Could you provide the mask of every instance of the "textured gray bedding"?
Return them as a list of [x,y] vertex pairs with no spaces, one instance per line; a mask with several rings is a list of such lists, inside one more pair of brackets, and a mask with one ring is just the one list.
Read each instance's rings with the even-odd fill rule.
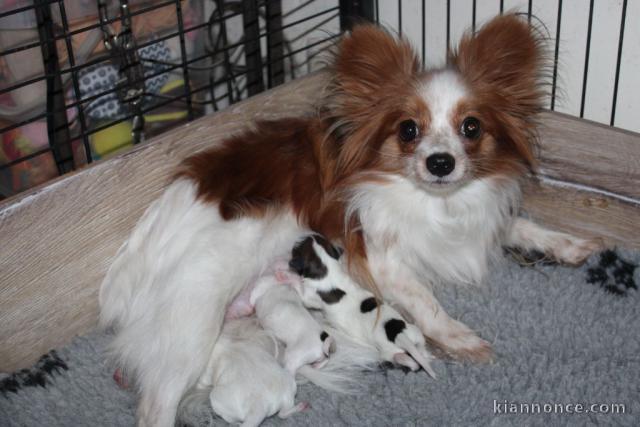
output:
[[[618,252],[619,256],[594,256],[587,265],[577,269],[554,266],[522,267],[511,261],[495,267],[485,289],[444,289],[436,292],[448,311],[476,329],[495,346],[496,362],[490,365],[470,365],[439,361],[434,364],[439,379],[433,380],[422,372],[405,374],[398,370],[366,373],[361,394],[350,396],[332,394],[310,384],[300,386],[298,399],[310,401],[311,409],[286,420],[270,419],[264,425],[305,425],[320,426],[353,425],[392,426],[401,425],[640,425],[640,297],[635,287],[640,281],[640,253]],[[126,426],[134,424],[135,398],[133,393],[118,388],[112,378],[113,371],[104,358],[103,349],[109,337],[99,332],[77,339],[30,370],[9,376],[0,376],[0,426]],[[224,425],[223,420],[213,417],[207,405],[190,422],[202,425]],[[509,413],[515,406],[519,412],[527,409],[519,404],[539,404],[540,414]],[[575,404],[582,404],[589,413],[575,414]],[[620,414],[621,407],[611,404],[624,404],[624,414]],[[544,414],[547,409],[562,413]]]

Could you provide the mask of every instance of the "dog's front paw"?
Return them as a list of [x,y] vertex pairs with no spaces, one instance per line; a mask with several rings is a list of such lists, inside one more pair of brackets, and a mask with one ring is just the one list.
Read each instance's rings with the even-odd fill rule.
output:
[[489,363],[493,361],[494,357],[494,353],[491,344],[477,336],[476,334],[465,326],[461,324],[463,327],[444,335],[442,335],[436,339],[427,337],[428,341],[437,348],[436,352],[442,355],[456,360],[477,363]]
[[494,353],[491,344],[472,333],[467,334],[467,335],[455,337],[450,342],[448,339],[445,350],[449,356],[457,360],[463,361],[467,361],[475,363],[489,363],[493,361]]
[[556,243],[552,249],[552,255],[560,263],[576,266],[582,264],[590,255],[603,249],[604,247],[603,242],[598,239],[584,239],[565,234],[561,235],[563,236],[559,236]]

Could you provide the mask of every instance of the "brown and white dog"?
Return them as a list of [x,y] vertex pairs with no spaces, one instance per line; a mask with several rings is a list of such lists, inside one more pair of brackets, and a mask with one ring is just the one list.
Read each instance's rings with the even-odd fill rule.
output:
[[203,372],[219,334],[228,303],[277,258],[284,257],[299,238],[314,230],[346,248],[351,274],[404,311],[431,341],[456,358],[482,362],[492,358],[491,346],[463,324],[449,317],[432,295],[431,285],[437,282],[474,283],[482,281],[492,257],[505,245],[545,252],[568,264],[579,263],[598,247],[594,242],[547,230],[515,215],[520,192],[519,180],[533,167],[536,121],[543,97],[539,77],[544,64],[541,38],[521,18],[509,15],[493,19],[474,35],[466,35],[443,69],[424,70],[409,44],[374,26],[358,26],[340,42],[331,68],[332,86],[323,108],[316,116],[257,123],[254,129],[185,160],[163,196],[150,206],[116,257],[101,287],[101,324],[113,326],[116,332],[112,349],[122,365],[133,374],[141,394],[137,417],[141,425],[173,426],[178,401]]

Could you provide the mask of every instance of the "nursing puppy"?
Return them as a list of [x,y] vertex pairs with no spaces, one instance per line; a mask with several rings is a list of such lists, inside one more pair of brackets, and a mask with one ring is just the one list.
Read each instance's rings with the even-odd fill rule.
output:
[[545,229],[518,217],[519,181],[535,165],[536,118],[544,100],[539,78],[545,63],[540,37],[524,20],[510,14],[492,19],[474,34],[466,34],[444,68],[425,70],[409,44],[372,25],[358,26],[341,40],[329,72],[331,82],[321,108],[314,116],[264,122],[184,161],[162,197],[151,205],[117,254],[100,291],[101,324],[116,329],[112,351],[126,371],[133,374],[141,392],[137,416],[141,425],[172,426],[180,398],[203,372],[222,326],[226,307],[242,289],[276,259],[287,255],[294,243],[312,230],[345,247],[351,275],[406,312],[429,340],[456,359],[486,361],[492,357],[491,346],[462,323],[449,317],[430,291],[433,283],[479,283],[485,277],[490,259],[505,245],[544,252],[567,264],[580,263],[598,246],[592,242]]
[[308,403],[294,403],[297,386],[293,375],[282,368],[277,361],[278,343],[261,329],[254,318],[244,318],[227,321],[224,325],[217,344],[214,349],[206,369],[197,384],[196,389],[211,389],[209,399],[214,412],[230,423],[248,427],[260,425],[265,418],[278,413],[279,417],[284,418],[308,408]]
[[341,251],[329,243],[324,237],[317,235],[310,235],[300,242],[293,248],[289,266],[304,279],[296,288],[307,306],[322,309],[329,323],[360,342],[374,346],[378,349],[382,361],[392,362],[414,371],[422,368],[435,379],[435,374],[429,365],[432,357],[426,348],[424,337],[418,328],[404,320],[400,314],[390,306],[377,300],[373,294],[363,289],[351,279],[339,262]]
[[258,279],[250,296],[250,305],[254,306],[257,319],[262,326],[285,345],[283,360],[284,367],[294,376],[301,366],[311,365],[315,368],[322,368],[328,360],[329,355],[335,350],[335,341],[318,323],[303,305],[298,294],[290,284],[291,280],[288,274],[284,271],[277,271],[272,275],[263,276]]
[[290,273],[286,261],[277,261],[271,269],[248,285],[231,303],[226,310],[225,321],[236,319],[255,314],[263,328],[269,332],[286,346],[283,358],[283,363],[286,369],[294,375],[301,366],[312,365],[316,368],[324,366],[330,353],[335,351],[335,341],[319,324],[303,305],[293,286],[300,281],[300,277]]

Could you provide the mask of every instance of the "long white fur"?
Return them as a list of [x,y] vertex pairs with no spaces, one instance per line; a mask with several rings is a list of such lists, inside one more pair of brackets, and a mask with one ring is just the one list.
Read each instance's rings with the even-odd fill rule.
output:
[[324,322],[326,322],[319,312],[312,312],[315,318],[336,342],[336,350],[329,358],[327,364],[319,370],[307,365],[301,367],[298,371],[298,383],[309,381],[322,388],[339,393],[354,394],[362,391],[360,380],[366,372],[378,369],[380,358],[378,349],[372,345],[356,341],[350,336]]
[[[430,110],[431,122],[428,133],[421,135],[416,147],[416,154],[408,158],[405,167],[406,178],[398,175],[388,175],[385,184],[364,184],[354,188],[348,198],[347,218],[358,213],[367,243],[367,251],[377,260],[370,265],[379,264],[384,267],[396,264],[409,267],[419,277],[427,277],[432,281],[442,281],[471,284],[481,282],[486,274],[490,258],[497,250],[504,231],[509,225],[519,197],[518,182],[491,178],[468,180],[469,162],[458,130],[451,126],[451,117],[456,107],[469,92],[456,72],[447,70],[435,74],[421,86],[420,92]],[[436,152],[448,152],[457,160],[455,170],[440,183],[425,168],[426,157]],[[382,253],[383,258],[394,258],[381,263],[375,253]]]
[[216,205],[206,204],[196,199],[195,184],[186,180],[178,180],[169,186],[161,198],[151,205],[117,255],[105,278],[100,293],[101,325],[114,327],[116,334],[110,350],[118,362],[134,378],[141,394],[138,410],[138,425],[173,426],[178,403],[187,389],[193,386],[204,370],[220,331],[226,306],[242,288],[271,264],[273,259],[287,255],[295,241],[307,230],[299,226],[294,216],[287,212],[278,212],[261,219],[244,218],[226,222],[220,217]]

